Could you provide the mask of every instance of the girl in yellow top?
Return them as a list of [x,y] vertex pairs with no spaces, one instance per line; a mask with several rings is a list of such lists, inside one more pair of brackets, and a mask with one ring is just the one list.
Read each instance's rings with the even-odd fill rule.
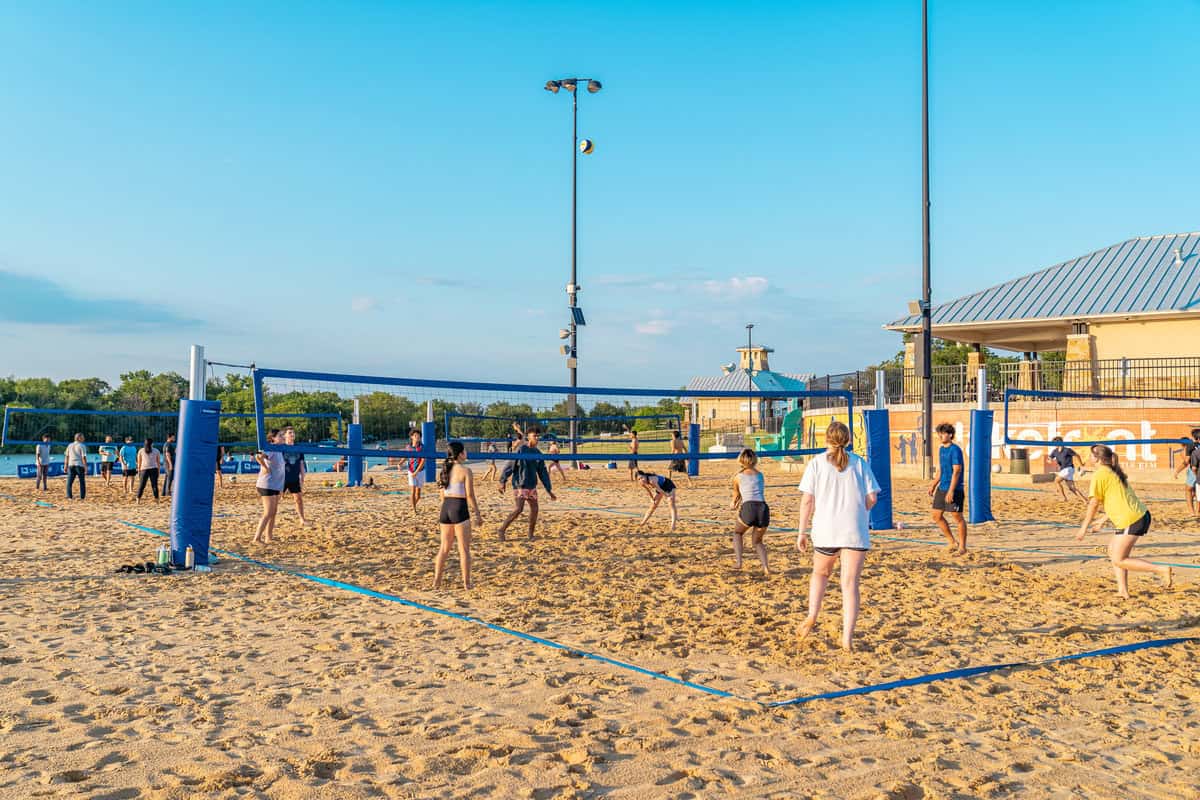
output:
[[[1103,445],[1094,445],[1090,451],[1097,466],[1091,485],[1089,503],[1076,540],[1082,541],[1090,529],[1098,533],[1106,517],[1118,530],[1109,543],[1108,553],[1114,569],[1120,597],[1128,599],[1128,571],[1156,572],[1160,575],[1166,588],[1172,585],[1172,569],[1168,566],[1159,566],[1141,559],[1131,558],[1130,554],[1139,537],[1148,532],[1151,522],[1150,513],[1128,484],[1127,476],[1121,467],[1113,450]],[[1101,503],[1104,511],[1092,524]]]

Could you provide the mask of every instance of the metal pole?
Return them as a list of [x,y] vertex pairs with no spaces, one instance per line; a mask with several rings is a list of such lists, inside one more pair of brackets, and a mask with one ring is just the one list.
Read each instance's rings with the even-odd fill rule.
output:
[[987,410],[988,406],[988,392],[987,371],[986,367],[978,367],[977,384],[977,402],[978,410]]
[[189,392],[188,399],[203,401],[206,396],[206,363],[204,355],[204,347],[199,345],[192,345],[190,349],[189,372]]
[[752,334],[753,324],[746,325],[748,338],[747,351],[747,369],[746,369],[748,381],[748,418],[747,433],[752,433],[754,428],[753,423],[753,415],[752,411],[753,399],[752,366]]
[[875,404],[877,409],[882,409],[886,408],[886,397],[885,372],[882,368],[875,371]]
[[932,357],[931,326],[930,218],[929,139],[928,55],[928,0],[922,0],[922,222],[923,228],[922,251],[922,344],[923,348],[922,371],[923,395],[923,432],[924,442],[923,477],[932,476],[932,427],[933,403],[931,361]]
[[[571,274],[569,294],[569,304],[571,308],[570,337],[569,376],[570,387],[573,391],[577,386],[577,325],[574,308],[577,302],[576,290],[577,280],[577,171],[578,149],[577,121],[578,95],[580,88],[577,83],[572,95],[572,180],[571,187],[572,195],[571,218]],[[577,470],[579,465],[574,459],[578,451],[577,402],[577,395],[572,391],[568,404],[568,413],[571,418],[570,428],[572,464]]]

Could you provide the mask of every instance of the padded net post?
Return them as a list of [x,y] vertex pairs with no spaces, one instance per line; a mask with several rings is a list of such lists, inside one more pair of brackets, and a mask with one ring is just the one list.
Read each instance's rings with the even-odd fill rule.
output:
[[425,460],[424,467],[425,482],[432,485],[437,481],[437,462],[438,458],[436,432],[436,424],[432,421],[422,422],[421,430],[422,446],[422,456]]
[[[362,486],[364,460],[363,456],[350,456],[347,460],[347,486]],[[362,425],[351,423],[347,430],[347,437],[348,446],[353,449],[362,449],[363,444]]]
[[688,449],[689,457],[687,461],[687,473],[689,477],[695,477],[699,475],[699,459],[697,456],[700,451],[701,427],[698,423],[690,423],[688,427]]
[[977,410],[971,410],[970,425],[970,440],[968,492],[968,521],[973,524],[994,521],[991,508],[991,438],[993,423],[993,412],[989,410]]
[[184,565],[186,547],[193,547],[194,564],[204,566],[209,565],[209,549],[213,512],[213,493],[214,489],[213,466],[216,461],[221,406],[219,401],[181,400],[180,404],[175,489],[171,497],[170,538],[172,564]]
[[873,530],[888,530],[894,528],[893,509],[889,412],[885,408],[862,411],[865,430],[867,457],[868,464],[880,487],[876,503],[869,513],[869,527]]

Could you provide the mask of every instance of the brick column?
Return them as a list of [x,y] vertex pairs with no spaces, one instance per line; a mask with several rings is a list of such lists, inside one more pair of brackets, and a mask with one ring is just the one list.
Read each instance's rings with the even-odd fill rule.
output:
[[1063,385],[1064,391],[1086,393],[1097,392],[1095,347],[1094,336],[1088,333],[1068,335],[1064,366]]
[[984,362],[980,351],[973,349],[968,353],[965,378],[963,382],[963,402],[972,402],[977,398],[978,370],[984,366]]
[[904,350],[904,358],[903,403],[920,403],[922,399],[922,384],[920,376],[916,375],[915,370],[916,359],[915,342],[910,341],[905,343]]

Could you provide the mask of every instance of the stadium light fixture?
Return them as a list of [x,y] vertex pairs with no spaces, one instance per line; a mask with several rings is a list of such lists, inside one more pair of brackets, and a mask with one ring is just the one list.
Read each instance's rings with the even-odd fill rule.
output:
[[595,145],[590,139],[580,140],[578,136],[578,84],[584,81],[588,94],[596,94],[602,87],[600,81],[593,78],[568,77],[549,81],[545,85],[546,90],[556,95],[560,89],[565,89],[572,95],[572,162],[571,199],[571,275],[567,290],[571,321],[564,337],[560,331],[561,338],[569,338],[569,356],[567,364],[572,392],[568,397],[568,413],[571,418],[571,456],[577,455],[576,395],[573,390],[577,387],[577,345],[578,327],[585,325],[583,313],[577,304],[578,285],[577,278],[577,171],[578,155],[592,153]]

